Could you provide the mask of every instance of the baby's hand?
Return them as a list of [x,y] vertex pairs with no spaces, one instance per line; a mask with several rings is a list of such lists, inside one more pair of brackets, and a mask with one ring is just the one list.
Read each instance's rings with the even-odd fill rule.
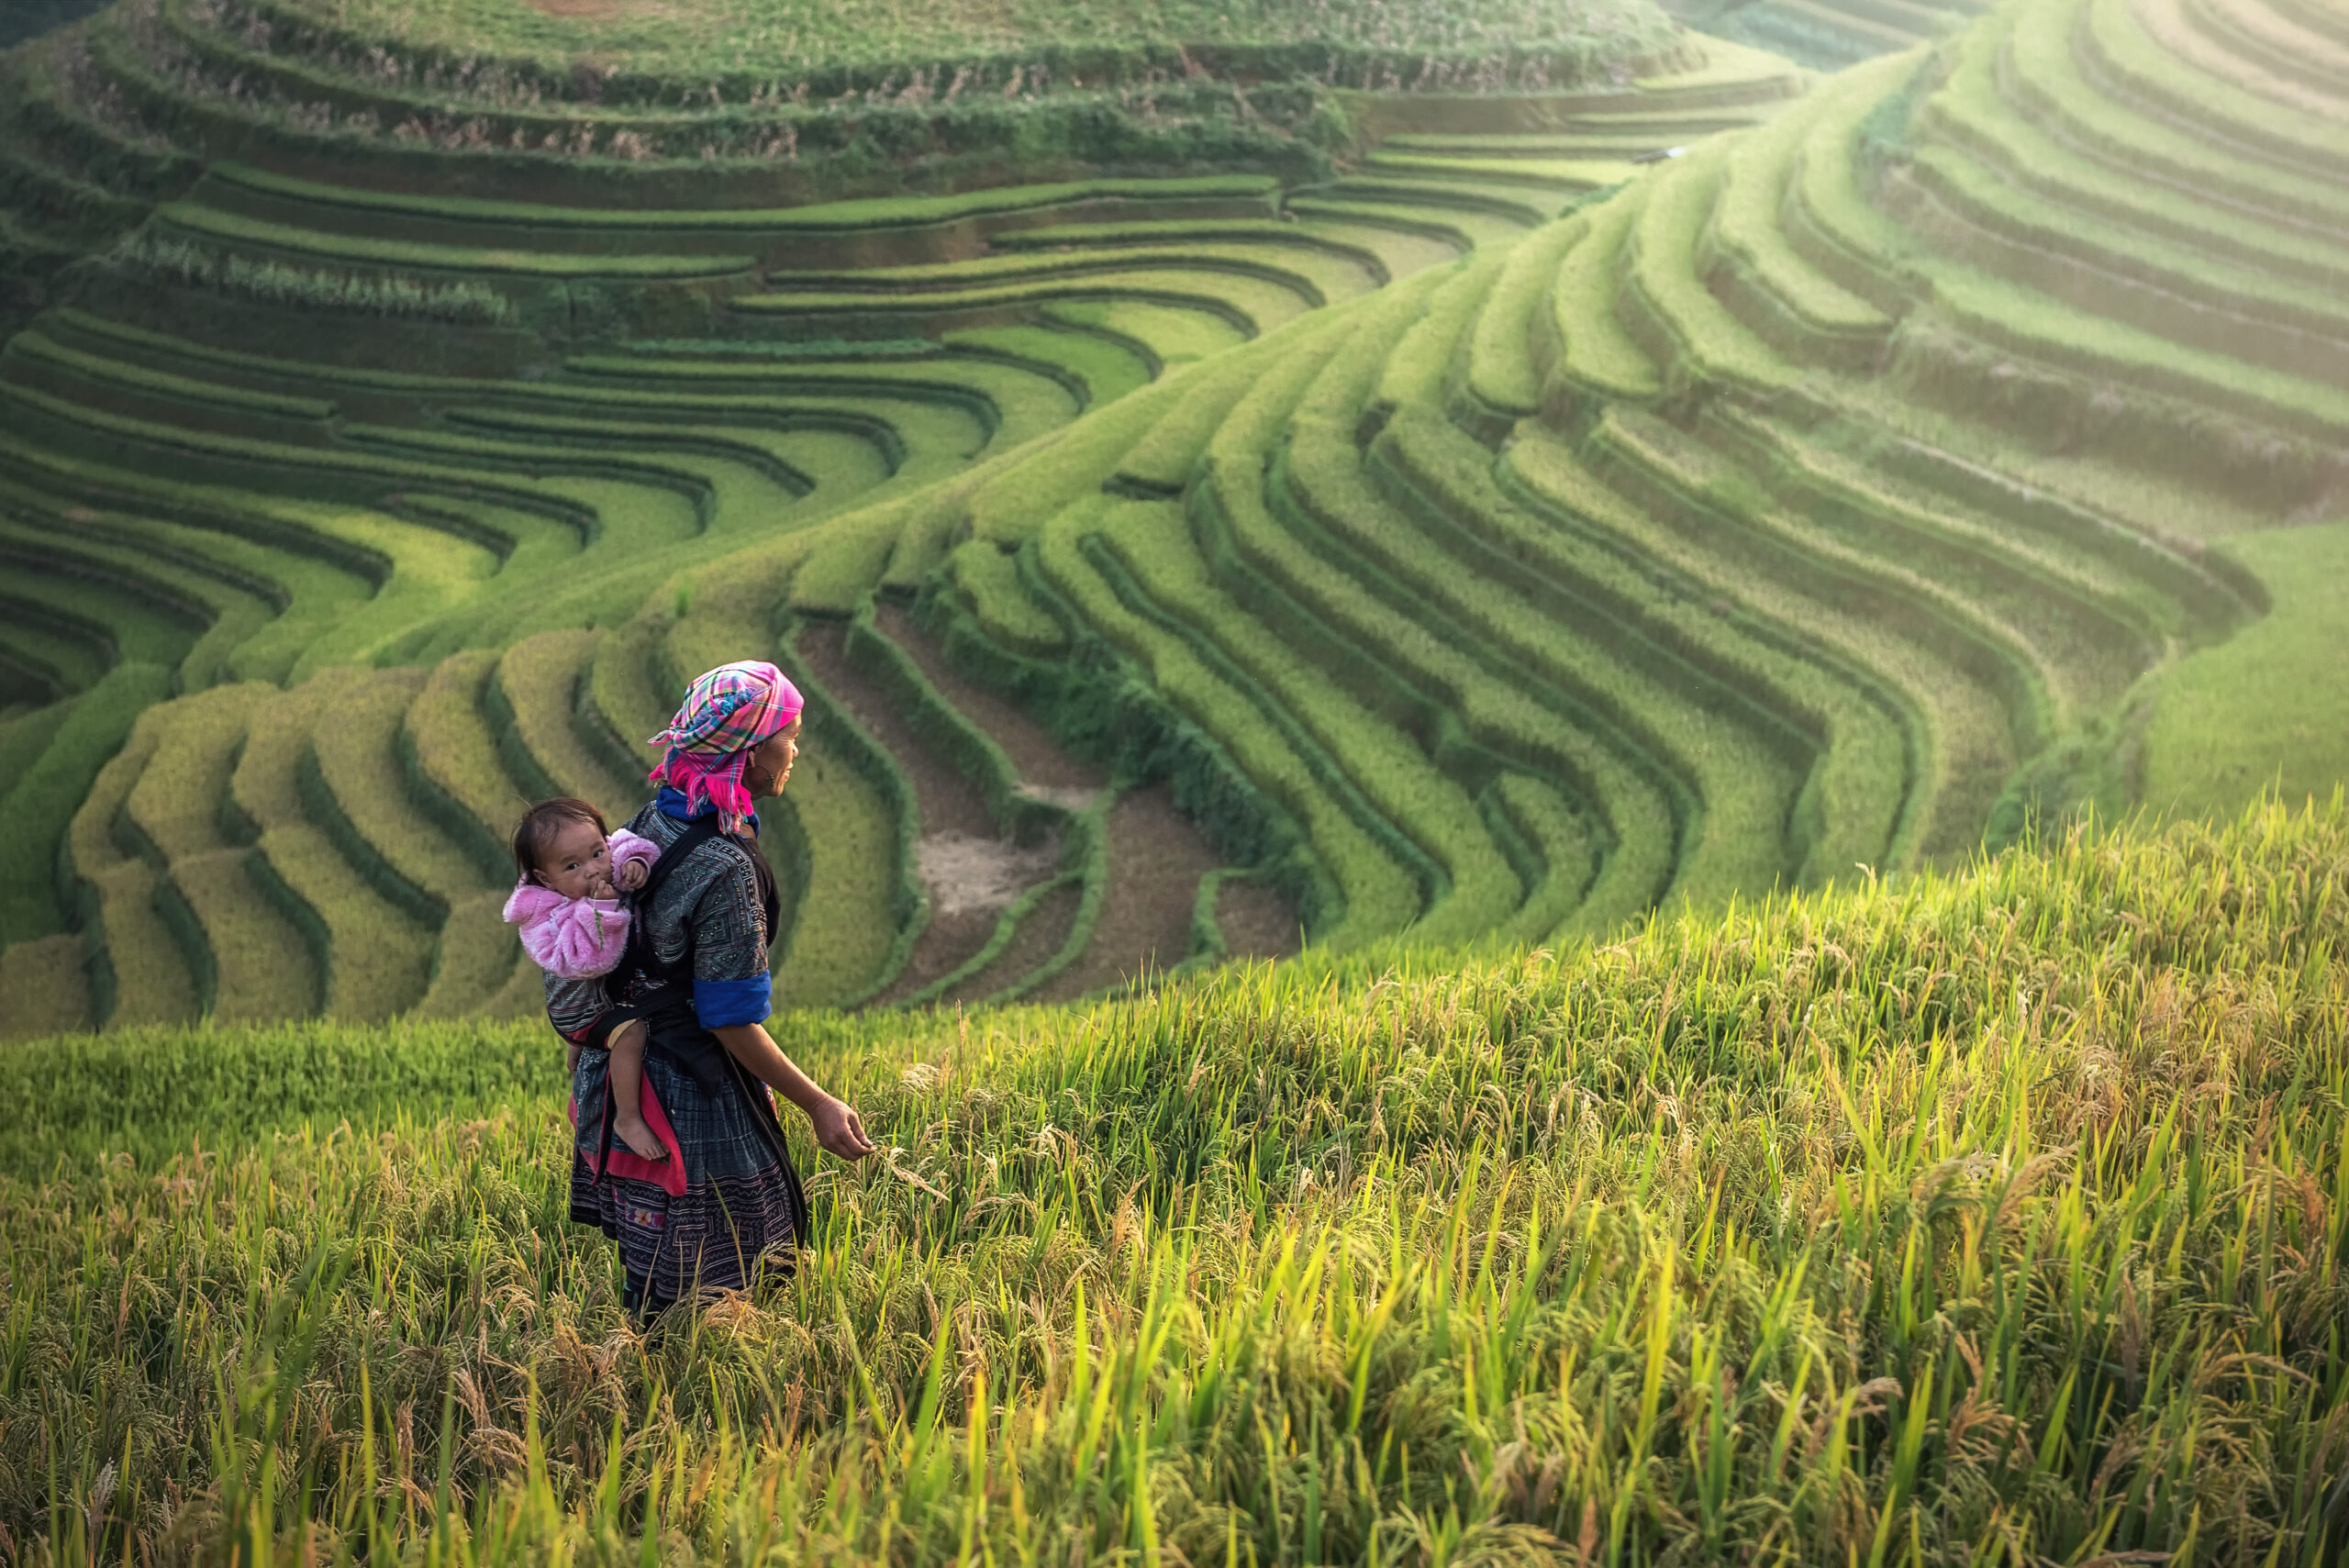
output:
[[641,887],[649,877],[649,868],[642,861],[631,859],[616,865],[614,872],[614,881],[620,891],[632,892]]

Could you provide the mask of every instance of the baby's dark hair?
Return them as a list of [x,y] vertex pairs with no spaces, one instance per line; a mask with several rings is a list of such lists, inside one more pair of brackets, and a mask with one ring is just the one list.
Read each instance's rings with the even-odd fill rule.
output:
[[556,797],[535,803],[524,815],[515,828],[511,844],[518,876],[527,879],[539,870],[540,857],[551,845],[557,832],[566,823],[580,821],[592,822],[601,835],[608,838],[610,832],[602,813],[592,804],[575,797]]

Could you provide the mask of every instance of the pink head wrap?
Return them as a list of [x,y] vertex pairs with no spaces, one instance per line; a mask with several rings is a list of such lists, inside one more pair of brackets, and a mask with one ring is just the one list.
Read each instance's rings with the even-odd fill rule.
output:
[[754,806],[741,778],[751,750],[789,726],[805,706],[798,689],[772,663],[746,660],[719,666],[696,679],[669,727],[647,743],[668,748],[664,760],[651,771],[648,781],[678,789],[685,797],[689,811],[714,805],[727,832],[740,832]]

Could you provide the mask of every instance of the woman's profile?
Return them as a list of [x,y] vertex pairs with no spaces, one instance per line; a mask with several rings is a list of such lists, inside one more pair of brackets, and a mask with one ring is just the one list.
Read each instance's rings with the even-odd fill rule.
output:
[[[600,1229],[618,1244],[626,1276],[624,1304],[643,1317],[700,1292],[750,1287],[763,1268],[786,1263],[807,1225],[805,1197],[768,1089],[808,1117],[818,1146],[850,1161],[874,1151],[856,1112],[798,1070],[762,1027],[772,1007],[769,955],[779,907],[774,877],[755,844],[755,802],[784,788],[797,751],[802,695],[773,663],[743,661],[712,669],[694,682],[670,726],[651,741],[666,751],[651,776],[660,792],[627,826],[660,851],[636,896],[626,953],[604,987],[609,1005],[591,1018],[555,1019],[571,1046],[574,1135],[570,1218]],[[613,1137],[608,1042],[634,1019],[645,1027],[641,1113],[669,1156],[648,1161]]]

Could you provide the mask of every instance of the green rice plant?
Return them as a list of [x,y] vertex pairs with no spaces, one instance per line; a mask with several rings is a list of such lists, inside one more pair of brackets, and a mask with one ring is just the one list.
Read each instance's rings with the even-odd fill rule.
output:
[[777,1006],[789,1009],[851,1003],[886,984],[902,961],[907,944],[901,849],[903,812],[892,805],[832,734],[809,731],[785,795],[766,810],[792,817],[806,851],[804,869],[785,893],[797,911],[774,972]]
[[1795,249],[1781,225],[1790,179],[1812,127],[1834,103],[1838,89],[1829,87],[1740,139],[1727,155],[1715,215],[1700,243],[1698,271],[1728,292],[1726,303],[1752,330],[1793,358],[1815,357],[1845,368],[1866,368],[1880,352],[1892,323],[1884,312],[1819,270]]
[[[1330,881],[1327,904],[1309,906],[1306,916],[1317,940],[1336,945],[1408,924],[1419,910],[1421,894],[1414,879],[1350,815],[1257,702],[1193,644],[1173,634],[1130,584],[1124,595],[1080,544],[1111,504],[1106,496],[1077,504],[1048,523],[1032,543],[1037,573],[1079,615],[1088,640],[1097,639],[1135,663],[1157,698],[1210,736],[1215,754],[1296,822],[1312,858]],[[1209,794],[1196,810],[1178,789],[1178,802],[1206,818],[1212,831],[1231,832],[1231,803]]]
[[868,506],[836,521],[812,541],[805,562],[794,573],[785,607],[792,614],[843,617],[868,601],[885,575],[901,539],[932,508],[958,510],[941,495],[916,495],[896,504]]
[[452,655],[437,664],[403,716],[397,745],[406,787],[417,807],[432,822],[443,842],[465,853],[476,877],[494,884],[512,869],[506,840],[529,801],[507,773],[497,730],[484,715],[484,700],[501,660],[495,650],[479,650]]
[[1989,803],[1986,781],[2006,775],[2020,759],[2014,716],[1982,672],[1968,668],[1964,644],[1947,642],[1906,598],[1875,596],[1865,576],[1848,576],[1791,521],[1767,509],[1729,464],[1657,422],[1611,412],[1595,428],[1588,455],[1602,480],[1649,516],[1607,517],[1609,528],[1635,528],[1642,544],[1711,585],[1727,602],[1747,604],[1849,662],[1847,669],[1893,693],[1903,714],[1909,787],[1887,858],[1898,866],[1935,853],[1959,852],[1975,840]]
[[436,671],[404,669],[379,672],[344,689],[335,700],[333,720],[317,728],[298,773],[306,811],[374,891],[420,927],[440,931],[429,987],[417,1007],[434,1016],[454,1016],[470,1010],[494,995],[513,973],[518,950],[509,929],[451,931],[458,908],[504,892],[504,878],[485,879],[478,857],[419,805],[411,792],[400,752],[405,726]]
[[2180,342],[2110,317],[2087,315],[2065,303],[1961,265],[1920,262],[1930,279],[1933,306],[1952,325],[1982,342],[2089,377],[2170,396],[2254,421],[2277,430],[2332,447],[2349,438],[2349,390]]
[[1522,888],[1493,843],[1465,791],[1441,772],[1411,737],[1389,726],[1330,674],[1276,639],[1214,582],[1171,503],[1130,502],[1106,517],[1101,538],[1139,590],[1164,615],[1184,624],[1253,689],[1307,757],[1321,752],[1328,787],[1351,806],[1358,819],[1408,866],[1419,861],[1427,906],[1415,924],[1431,939],[1486,929],[1521,899]]
[[247,740],[231,779],[226,809],[255,845],[249,866],[265,893],[306,940],[324,980],[322,1007],[328,1016],[359,1021],[386,1018],[406,1010],[424,995],[430,980],[433,933],[371,886],[305,811],[301,773],[316,728],[339,722],[341,705],[366,679],[361,671],[328,671],[257,706],[249,717]]
[[[172,273],[184,283],[203,286],[215,280],[228,290],[299,304],[314,303],[382,315],[416,315],[436,319],[500,323],[514,316],[513,303],[473,278],[446,284],[408,277],[389,269],[424,269],[429,273],[542,279],[618,279],[637,283],[676,282],[748,275],[757,267],[754,256],[739,255],[573,254],[459,247],[373,237],[358,237],[258,219],[191,200],[168,204],[156,211],[159,237],[128,255],[132,264]],[[218,272],[206,276],[202,261],[181,261],[176,252],[158,249],[181,232],[208,240],[340,265],[384,269],[383,272],[329,273],[278,263],[274,271],[231,254],[217,261]]]
[[976,357],[999,358],[1047,372],[1076,394],[1080,412],[1110,402],[1150,384],[1154,368],[1124,346],[1104,338],[1042,327],[971,328],[945,333],[941,339],[952,349]]
[[1175,408],[1198,373],[1191,376],[1154,384],[1039,447],[1032,460],[1022,462],[1010,455],[970,474],[965,517],[972,537],[1007,547],[1033,536],[1054,513],[1110,484],[1126,454],[1148,438],[1162,418]]
[[812,290],[740,295],[729,300],[729,308],[747,317],[780,317],[822,325],[846,317],[885,325],[913,317],[934,326],[987,312],[1045,306],[1060,303],[1133,300],[1212,313],[1249,336],[1265,331],[1322,303],[1295,285],[1244,272],[1132,266],[1064,278],[1044,278],[961,287],[941,279],[941,286],[916,291]]
[[198,1012],[226,1022],[306,1015],[317,1007],[321,987],[299,933],[268,900],[249,872],[250,850],[228,838],[223,809],[254,712],[275,694],[269,687],[250,684],[219,687],[163,705],[154,711],[157,743],[125,801],[117,839],[141,854],[164,879],[157,889],[156,910],[170,929],[196,983]]
[[2187,114],[2183,123],[2114,97],[2086,74],[2071,43],[2081,15],[2076,5],[2018,7],[2011,13],[2011,41],[2005,52],[2001,86],[2024,118],[2079,148],[2097,162],[2143,173],[2200,195],[2223,209],[2247,209],[2271,222],[2298,223],[2304,215],[2332,229],[2349,223],[2349,201],[2335,186],[2242,154],[2190,128],[2199,113]]
[[[1508,737],[1508,755],[1564,761],[1555,776],[1575,781],[1594,776],[1586,759],[1542,740],[1561,725],[1586,728],[1641,772],[1668,776],[1675,800],[1675,886],[1684,897],[1712,904],[1736,891],[1765,888],[1800,865],[1800,845],[1788,843],[1786,830],[1802,779],[1813,764],[1806,740],[1786,733],[1783,721],[1643,632],[1635,621],[1580,625],[1562,637],[1555,609],[1494,581],[1502,556],[1475,539],[1478,531],[1528,532],[1488,475],[1484,450],[1422,409],[1399,411],[1371,453],[1369,480],[1392,506],[1410,515],[1421,538],[1445,553],[1426,562],[1465,564],[1482,580],[1472,589],[1431,590],[1442,573],[1423,568],[1402,580],[1448,610],[1454,623],[1486,644],[1491,676],[1520,670],[1549,687],[1551,716],[1486,732]],[[1333,510],[1325,497],[1315,513],[1326,520]],[[1379,562],[1394,569],[1392,546]]]
[[2339,383],[2336,350],[2319,346],[2349,338],[2349,319],[2331,292],[2204,256],[2124,225],[2110,223],[2015,190],[2003,174],[1955,149],[1930,144],[1916,150],[1907,175],[1939,206],[1991,239],[1973,238],[1943,222],[1951,250],[2004,277],[2181,343],[2258,363],[2277,371]]
[[794,269],[769,272],[768,281],[793,293],[860,292],[912,295],[941,289],[966,290],[1025,281],[1140,272],[1161,273],[1191,271],[1255,279],[1288,290],[1312,307],[1360,294],[1384,281],[1364,259],[1336,254],[1319,247],[1277,246],[1243,240],[1220,243],[1204,238],[1165,242],[1096,245],[1064,244],[1043,250],[1017,249],[952,261],[836,271]]
[[1332,231],[1267,217],[1239,219],[1145,219],[1121,223],[1066,224],[1001,231],[988,236],[989,250],[998,251],[1046,249],[1075,251],[1108,247],[1158,247],[1187,243],[1232,244],[1316,253],[1346,260],[1381,284],[1390,281],[1377,249],[1341,238]]
[[[1110,483],[1144,494],[1179,495],[1191,482],[1214,431],[1243,390],[1263,370],[1266,356],[1278,349],[1248,350],[1229,355],[1186,378],[1174,398],[1126,450]],[[1286,343],[1287,334],[1275,334],[1275,342]]]
[[1965,35],[1957,65],[1921,109],[1929,128],[1996,169],[2011,189],[2019,187],[2076,215],[2087,214],[2165,236],[2195,250],[2322,286],[2349,285],[2349,264],[2336,246],[2303,229],[2265,220],[2153,178],[2122,178],[2020,112],[2005,95],[2003,81],[2021,68],[2009,64],[2011,17],[1977,27]]
[[1599,399],[1647,400],[1661,395],[1664,384],[1659,366],[1625,329],[1615,309],[1623,249],[1650,188],[1643,183],[1589,211],[1586,238],[1566,253],[1557,272],[1549,302],[1559,346],[1544,400],[1570,406],[1586,395]]
[[1169,306],[1144,301],[1075,301],[1047,306],[1041,314],[1046,322],[1101,336],[1128,348],[1152,367],[1152,377],[1163,370],[1219,356],[1246,340],[1244,334],[1220,317],[1203,311]]
[[[2244,80],[2259,80],[2331,94],[2343,78],[2343,70],[2349,67],[2349,52],[2321,28],[2310,29],[2267,7],[2189,0],[2176,17],[2191,25],[2189,51],[2207,66]],[[2218,42],[2236,60],[2219,62],[2204,52],[2204,39]]]
[[182,1021],[195,1018],[199,1005],[198,983],[156,904],[161,877],[151,863],[119,846],[115,823],[168,723],[162,709],[151,707],[139,715],[80,798],[61,847],[59,876],[76,889],[77,922],[89,940],[91,1012],[101,1027]]
[[645,792],[633,780],[616,777],[600,753],[581,736],[574,717],[600,631],[543,632],[516,644],[502,655],[482,695],[482,710],[497,740],[498,752],[507,774],[536,796],[571,795],[595,802],[615,823],[630,816]]
[[206,407],[232,409],[262,417],[310,422],[323,421],[334,416],[334,405],[324,400],[260,393],[217,382],[200,381],[131,363],[107,359],[63,345],[38,330],[28,330],[8,340],[6,355],[28,357],[41,366],[61,369],[79,378],[106,384],[147,397]]
[[[412,633],[419,617],[474,595],[494,569],[495,555],[471,539],[408,523],[348,503],[284,498],[284,490],[336,491],[403,483],[495,485],[495,481],[345,450],[299,447],[139,419],[58,398],[21,384],[0,380],[0,400],[13,406],[28,444],[45,436],[75,455],[62,462],[43,462],[41,472],[105,476],[101,493],[111,505],[173,515],[196,510],[206,521],[252,536],[281,540],[377,581],[382,586],[362,609],[342,617],[304,651],[309,669],[371,653],[391,638]],[[169,478],[136,472],[139,467],[169,469]],[[269,486],[267,491],[237,487],[247,482]]]
[[[2141,16],[2130,7],[2105,0],[2077,0],[2075,46],[2087,67],[2103,74],[2114,93],[2133,95],[2159,111],[2200,125],[2274,162],[2285,164],[2316,181],[2343,185],[2342,158],[2349,151],[2349,136],[2311,117],[2305,104],[2289,104],[2196,68],[2174,51],[2180,35],[2190,38],[2190,29],[2171,7]],[[2330,91],[2311,97],[2338,99],[2339,83]]]
[[1427,239],[1462,253],[1522,234],[1529,226],[1513,217],[1447,208],[1415,209],[1408,205],[1373,199],[1353,199],[1301,193],[1289,198],[1285,209],[1299,219],[1315,222],[1341,222]]
[[599,744],[606,764],[617,778],[633,778],[661,761],[647,739],[665,728],[684,694],[686,679],[666,662],[663,644],[673,617],[668,606],[651,603],[632,619],[607,629],[592,654],[581,725],[589,744]]
[[874,685],[914,733],[980,791],[999,831],[1028,841],[1060,826],[1068,815],[1063,809],[1023,794],[1018,769],[1001,745],[955,707],[905,650],[878,628],[869,604],[852,617],[842,647],[849,664]]
[[0,559],[11,574],[7,633],[15,639],[36,636],[61,649],[74,649],[59,666],[71,686],[84,687],[117,661],[129,660],[179,668],[191,653],[208,617],[208,606],[157,581],[157,574],[108,571],[67,550],[50,551],[11,531],[0,532]]
[[271,586],[210,560],[155,547],[151,539],[132,542],[101,520],[97,529],[61,528],[48,497],[23,510],[16,503],[26,494],[0,481],[0,557],[48,577],[61,571],[103,588],[116,603],[108,617],[121,615],[135,640],[157,635],[167,642],[186,640],[175,672],[181,690],[198,690],[229,677],[244,647],[268,628],[279,611]]
[[[174,1539],[239,1556],[287,1538],[484,1566],[568,1551],[729,1559],[1171,1556],[1308,1563],[1494,1551],[1620,1556],[1967,1562],[2021,1530],[2057,1562],[2128,1551],[2321,1561],[2337,1398],[2341,1178],[2342,817],[2266,809],[2223,828],[2067,837],[1948,875],[1774,901],[1720,920],[1661,922],[1607,949],[1397,967],[1231,971],[1090,1010],[788,1020],[795,1049],[890,1136],[887,1160],[829,1175],[789,1284],[636,1334],[625,1326],[607,1249],[563,1222],[569,1155],[549,1036],[531,1026],[148,1031],[0,1052],[40,1120],[11,1123],[2,1225],[16,1288],[0,1396],[46,1462],[8,1467],[0,1509],[62,1557]],[[189,1520],[177,1500],[217,1486],[228,1506]]]
[[1068,647],[1068,635],[1053,617],[1024,591],[1012,555],[992,541],[973,539],[961,544],[949,557],[944,569],[956,595],[989,639],[1022,656],[1047,657]]
[[2143,722],[2140,798],[2150,810],[2221,817],[2243,809],[2265,790],[2288,802],[2324,798],[2349,772],[2344,766],[2340,684],[2326,673],[2332,608],[2349,531],[2337,523],[2241,536],[2220,548],[2255,572],[2275,595],[2268,614],[2216,646],[2202,649],[2152,674],[2135,697],[2149,710]]
[[1514,418],[1533,415],[1541,402],[1542,376],[1533,344],[1536,315],[1542,311],[1563,258],[1586,233],[1587,220],[1577,214],[1534,232],[1513,248],[1475,321],[1469,345],[1468,388],[1475,399],[1497,414]]
[[[1462,349],[1512,249],[1495,245],[1462,261],[1427,297],[1424,312],[1409,323],[1393,352],[1386,354],[1368,408],[1373,421],[1392,406],[1419,403],[1440,406],[1448,403],[1465,369]],[[1353,411],[1349,407],[1332,407],[1322,411],[1341,414]]]
[[1493,158],[1380,149],[1364,159],[1364,167],[1375,175],[1439,179],[1458,178],[1504,187],[1524,185],[1566,196],[1592,192],[1620,183],[1637,171],[1622,160],[1600,158],[1548,159],[1516,156]]
[[[1488,815],[1496,813],[1530,850],[1533,863],[1520,873],[1529,888],[1523,905],[1496,933],[1501,942],[1540,942],[1558,936],[1588,903],[1588,895],[1602,848],[1594,828],[1552,786],[1528,773],[1504,773],[1491,784]],[[1595,933],[1606,929],[1585,921],[1578,928]]]
[[2062,728],[2105,706],[2159,656],[2159,637],[2149,618],[2102,573],[2081,572],[1932,501],[1898,494],[1805,433],[1764,415],[1720,407],[1708,414],[1708,428],[1721,432],[1724,445],[1751,453],[1757,466],[1771,471],[1776,491],[1815,527],[1861,550],[1902,562],[1976,606],[1985,617],[2007,627],[2036,650],[2053,706],[2049,723]]
[[1521,229],[1535,228],[1556,217],[1565,200],[1563,192],[1545,197],[1525,187],[1446,177],[1413,178],[1357,173],[1336,182],[1328,188],[1329,196],[1359,206],[1372,204],[1418,210],[1412,213],[1458,214],[1507,223]]
[[[170,695],[171,672],[160,666],[126,662],[110,669],[90,690],[61,705],[51,733],[36,756],[9,771],[0,805],[17,832],[22,851],[0,868],[0,942],[13,944],[65,931],[71,925],[71,873],[61,870],[69,833],[111,759],[125,743],[141,712]],[[84,847],[109,866],[117,859],[100,823]],[[138,773],[134,763],[109,776],[117,808]]]
[[1765,395],[1793,379],[1793,368],[1713,296],[1698,272],[1698,252],[1719,196],[1726,150],[1716,142],[1695,149],[1649,183],[1646,198],[1624,241],[1617,311],[1626,328],[1662,368],[1667,391],[1691,381],[1704,381]]
[[1963,451],[1934,443],[1952,440],[1946,433],[1921,439],[1894,428],[1856,405],[1845,405],[1842,415],[1853,421],[1854,450],[1867,452],[1876,483],[1918,486],[2002,534],[2017,549],[2060,562],[2130,598],[2154,625],[2195,638],[2215,635],[2254,611],[2263,595],[2258,584],[2221,556],[2189,553],[2166,535],[2166,519],[2158,513],[2140,523],[2121,520],[2139,514],[2124,484],[2109,483],[2095,504],[2062,493],[2036,474],[2001,473]]
[[87,944],[82,933],[62,933],[0,946],[0,1039],[23,1039],[93,1029]]
[[979,422],[976,440],[943,433],[938,441],[907,439],[908,450],[920,450],[935,443],[961,460],[989,440],[1008,448],[1065,423],[1076,411],[1065,390],[1048,378],[1014,366],[974,361],[897,364],[852,361],[834,366],[710,360],[649,360],[625,355],[583,355],[566,361],[566,370],[584,376],[626,378],[630,397],[665,379],[687,382],[702,392],[722,391],[730,396],[763,392],[774,396],[877,397],[913,403],[936,402],[964,412]]
[[1840,78],[1832,106],[1822,111],[1802,143],[1787,183],[1780,222],[1794,250],[1835,283],[1890,315],[1905,314],[1916,291],[1904,264],[1915,243],[1903,227],[1874,207],[1863,185],[1859,150],[1865,126],[1886,105],[1896,103],[1932,64],[1932,56],[1918,51],[1882,58],[1855,67]]
[[1205,203],[1270,206],[1280,190],[1276,177],[1241,173],[1168,179],[1097,179],[999,187],[932,196],[896,196],[841,201],[782,210],[774,216],[796,232],[853,232],[879,228],[909,228],[979,218],[1030,214],[1095,203]]

